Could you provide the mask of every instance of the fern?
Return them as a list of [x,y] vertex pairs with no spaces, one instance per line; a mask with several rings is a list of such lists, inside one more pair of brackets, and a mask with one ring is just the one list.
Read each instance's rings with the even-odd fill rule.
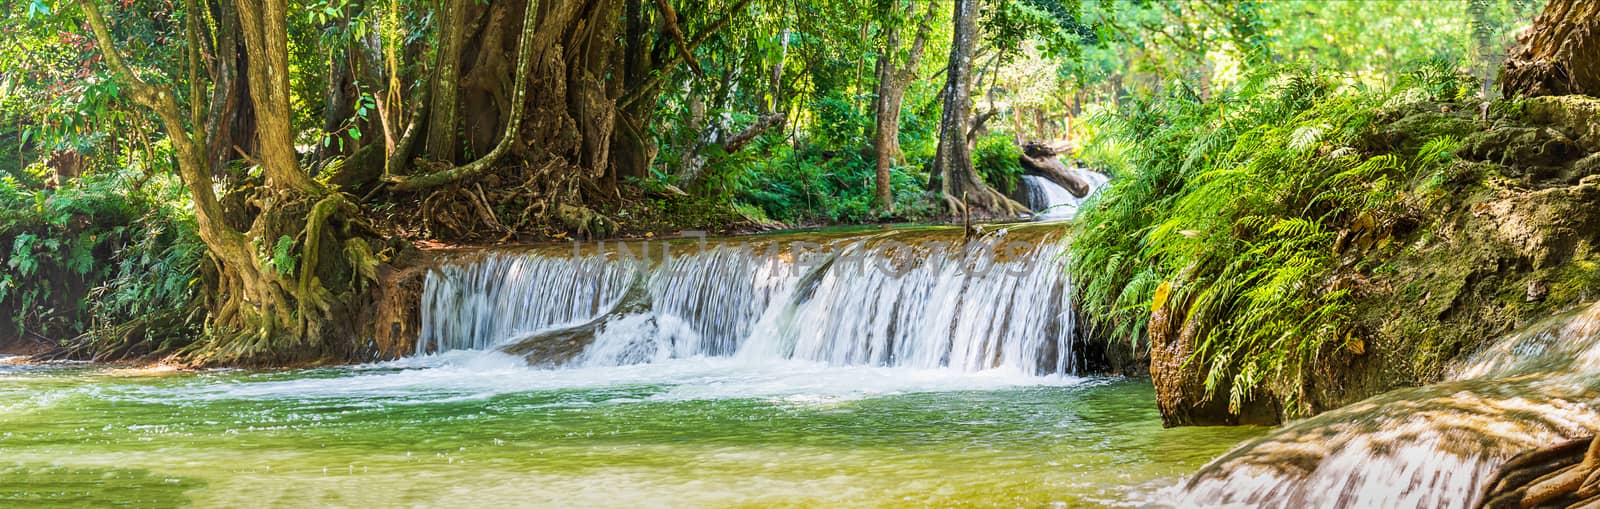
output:
[[271,256],[269,260],[270,265],[283,276],[292,276],[296,265],[297,265],[299,256],[294,250],[295,239],[286,235],[278,238],[273,246]]
[[1302,400],[1305,377],[1321,348],[1346,341],[1352,318],[1350,290],[1329,290],[1329,281],[1339,261],[1334,250],[1340,231],[1403,213],[1404,187],[1433,181],[1460,141],[1449,138],[1430,140],[1415,154],[1361,154],[1349,148],[1330,155],[1336,148],[1357,146],[1384,108],[1416,99],[1411,91],[1421,86],[1437,93],[1455,84],[1422,65],[1412,80],[1390,90],[1345,86],[1339,76],[1292,67],[1246,75],[1234,89],[1216,91],[1208,103],[1183,95],[1130,102],[1120,115],[1091,116],[1088,129],[1126,149],[1110,157],[1139,170],[1119,178],[1078,216],[1068,257],[1084,312],[1112,332],[1112,340],[1140,347],[1158,286],[1169,306],[1187,306],[1184,317],[1198,324],[1196,350],[1185,366],[1203,371],[1206,389],[1214,394],[1223,388],[1233,410],[1265,390],[1292,404]]

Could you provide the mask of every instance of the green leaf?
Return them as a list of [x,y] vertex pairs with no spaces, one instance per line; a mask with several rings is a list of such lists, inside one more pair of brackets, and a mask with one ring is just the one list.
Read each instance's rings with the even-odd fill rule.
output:
[[292,274],[298,261],[298,256],[292,252],[295,242],[292,237],[285,235],[279,237],[274,244],[272,256],[270,263],[281,275],[288,276]]
[[361,132],[358,127],[351,127],[348,131],[349,136],[353,139],[358,140],[361,138]]

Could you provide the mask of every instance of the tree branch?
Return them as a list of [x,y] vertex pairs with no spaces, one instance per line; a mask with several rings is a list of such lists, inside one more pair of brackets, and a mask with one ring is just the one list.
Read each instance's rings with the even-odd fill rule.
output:
[[[750,0],[738,0],[723,16],[686,44],[688,49],[679,51],[676,55],[657,66],[658,71],[670,69],[684,61],[685,57],[692,55],[693,50],[729,24],[734,16],[750,3]],[[626,92],[623,98],[618,101],[618,109],[625,110],[657,88],[665,78],[665,72],[656,72],[645,82],[635,89]]]
[[683,59],[689,63],[692,71],[702,79],[706,78],[699,62],[694,56],[679,26],[677,13],[671,5],[670,0],[656,0],[655,2],[664,19],[664,28],[674,41]]
[[899,81],[904,82],[914,78],[915,72],[928,41],[932,23],[937,13],[938,2],[928,1],[928,7],[919,25],[904,67],[896,74]]
[[759,117],[751,126],[736,134],[723,144],[722,153],[733,153],[739,151],[748,143],[766,131],[776,126],[783,124],[786,119],[786,115],[782,113],[773,113]]

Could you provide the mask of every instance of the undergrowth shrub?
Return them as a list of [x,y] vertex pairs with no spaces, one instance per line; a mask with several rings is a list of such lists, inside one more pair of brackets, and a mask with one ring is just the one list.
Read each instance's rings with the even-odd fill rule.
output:
[[1024,171],[1020,163],[1021,151],[1010,135],[1000,132],[991,132],[978,139],[973,154],[974,167],[985,182],[997,190],[1008,195],[1016,191]]
[[896,165],[890,172],[891,189],[895,204],[893,214],[887,215],[875,207],[875,165],[870,155],[858,150],[832,150],[811,146],[796,149],[780,148],[771,160],[754,162],[739,175],[735,197],[739,202],[760,208],[768,218],[791,224],[872,222],[891,218],[912,220],[929,217],[937,211],[925,195],[926,174],[918,163]]
[[[1116,114],[1095,116],[1092,129],[1100,140],[1116,140],[1111,149],[1089,154],[1096,166],[1131,169],[1082,210],[1069,253],[1069,267],[1078,283],[1083,310],[1115,341],[1128,341],[1136,351],[1144,348],[1153,309],[1163,308],[1197,327],[1196,347],[1183,368],[1204,373],[1208,395],[1225,388],[1233,412],[1258,391],[1269,390],[1294,414],[1312,362],[1322,349],[1352,341],[1352,290],[1333,274],[1354,242],[1387,241],[1385,228],[1406,213],[1407,190],[1427,186],[1458,140],[1435,136],[1415,154],[1359,153],[1357,140],[1372,129],[1380,111],[1400,97],[1415,101],[1457,96],[1461,83],[1432,74],[1421,75],[1390,91],[1344,86],[1338,75],[1293,68],[1259,71],[1205,100],[1180,83],[1160,98],[1133,101]],[[1419,72],[1436,73],[1438,68],[1424,65]]]
[[127,174],[90,174],[56,188],[29,188],[10,177],[0,178],[0,315],[13,337],[44,343],[86,356],[123,355],[145,339],[160,339],[138,347],[159,350],[174,348],[194,337],[199,317],[193,313],[199,264],[205,251],[196,234],[192,214],[182,207],[186,200],[178,185],[147,181],[130,186],[140,176]]

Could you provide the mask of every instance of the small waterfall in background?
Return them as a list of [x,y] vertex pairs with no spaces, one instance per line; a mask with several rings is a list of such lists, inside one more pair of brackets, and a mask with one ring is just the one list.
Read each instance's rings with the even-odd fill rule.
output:
[[991,233],[963,245],[959,229],[892,231],[817,240],[801,236],[756,238],[733,244],[654,243],[612,244],[613,252],[594,245],[577,254],[556,249],[486,252],[435,269],[426,279],[418,352],[500,349],[528,356],[532,363],[559,366],[603,366],[632,364],[698,356],[759,360],[796,359],[839,365],[893,366],[978,371],[998,368],[1033,374],[1073,373],[1071,284],[1060,262],[1065,246],[1060,227],[1026,225]]
[[1429,386],[1397,390],[1288,425],[1216,459],[1195,475],[1177,498],[1180,507],[1318,507],[1469,508],[1494,470],[1514,454],[1600,431],[1600,325],[1599,303],[1559,315],[1506,337],[1454,366],[1450,380]]
[[1081,168],[1071,168],[1066,170],[1081,179],[1089,185],[1089,192],[1083,197],[1074,196],[1071,192],[1047,178],[1030,175],[1022,175],[1022,185],[1026,188],[1027,206],[1037,212],[1035,220],[1046,220],[1069,219],[1074,217],[1079,207],[1088,197],[1092,196],[1109,182],[1110,178],[1105,174]]

